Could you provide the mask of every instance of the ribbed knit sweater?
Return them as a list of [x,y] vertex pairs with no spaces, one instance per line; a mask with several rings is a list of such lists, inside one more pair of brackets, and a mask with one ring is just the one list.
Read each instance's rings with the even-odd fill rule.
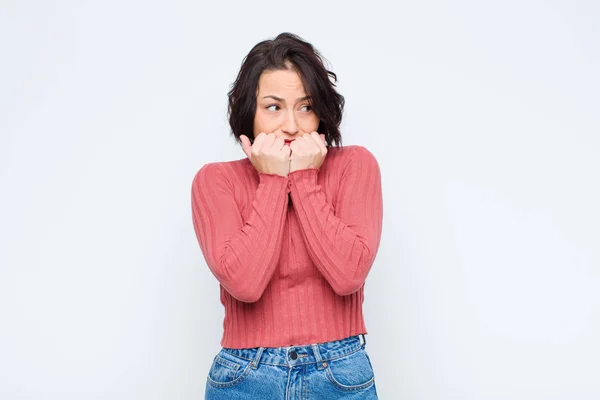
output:
[[194,176],[191,192],[193,225],[205,261],[220,285],[220,299],[225,309],[221,346],[229,348],[274,347],[321,343],[367,332],[362,311],[365,281],[374,262],[381,238],[383,209],[380,168],[373,154],[363,146],[329,147],[321,168],[311,168],[293,171],[287,177],[258,172],[248,158],[233,161],[206,163]]

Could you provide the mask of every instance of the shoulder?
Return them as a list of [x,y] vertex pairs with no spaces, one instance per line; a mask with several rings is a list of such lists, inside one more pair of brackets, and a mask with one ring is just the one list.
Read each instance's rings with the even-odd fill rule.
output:
[[192,186],[197,189],[205,189],[214,185],[215,184],[220,182],[224,178],[223,167],[224,162],[210,162],[203,165],[195,174],[192,181]]
[[205,164],[196,172],[194,177],[194,181],[200,180],[209,179],[217,174],[221,174],[221,166],[222,162],[210,162]]
[[235,182],[239,180],[239,175],[242,174],[249,169],[252,165],[249,160],[246,158],[241,160],[209,162],[203,165],[195,174],[193,181],[193,185],[210,186],[218,185],[220,186],[225,185],[232,187],[231,182]]
[[328,148],[328,153],[332,154],[334,157],[347,158],[345,159],[351,158],[355,159],[362,158],[368,158],[375,159],[375,157],[371,151],[365,147],[360,145],[347,145],[349,146],[333,147]]
[[205,164],[196,172],[195,177],[202,175],[207,176],[219,174],[225,176],[230,176],[238,170],[243,170],[252,164],[246,157],[245,159],[234,160],[230,161],[223,161],[209,162]]
[[372,152],[365,147],[360,145],[353,145],[352,148],[352,158],[356,161],[377,162],[376,158]]
[[367,169],[374,168],[378,170],[379,168],[378,162],[375,156],[370,150],[363,146],[359,145],[348,145],[350,146],[334,147],[329,150],[333,153],[334,158],[339,160],[338,165],[345,171],[349,169]]

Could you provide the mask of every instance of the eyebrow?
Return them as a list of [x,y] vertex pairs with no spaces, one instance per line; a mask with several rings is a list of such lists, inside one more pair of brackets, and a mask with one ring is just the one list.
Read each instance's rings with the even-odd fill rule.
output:
[[[266,95],[268,96],[264,96],[263,99],[268,98],[272,98],[278,101],[284,101],[284,99],[276,96],[274,95]],[[305,96],[296,99],[297,102],[309,99],[311,97],[309,96]]]

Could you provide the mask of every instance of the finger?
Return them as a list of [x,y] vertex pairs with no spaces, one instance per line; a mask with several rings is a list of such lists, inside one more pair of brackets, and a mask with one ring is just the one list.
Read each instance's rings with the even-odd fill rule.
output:
[[259,134],[255,136],[254,144],[253,144],[252,148],[253,152],[257,153],[260,151],[264,144],[265,138],[266,140],[267,134],[264,132],[260,132]]
[[326,147],[320,134],[319,134],[315,131],[314,131],[310,133],[310,137],[313,139],[314,143],[318,146],[322,153],[326,151]]
[[279,137],[275,137],[273,144],[277,150],[278,149],[281,150],[285,144],[285,140],[283,138]]
[[240,135],[240,139],[242,143],[242,149],[248,158],[251,158],[251,153],[252,145],[249,139],[246,135]]
[[324,144],[326,145],[327,143],[325,138],[325,134],[319,134],[319,135],[321,138]]
[[277,138],[275,134],[273,133],[268,133],[270,134],[266,134],[263,144],[263,147],[266,148],[270,148],[274,146]]
[[286,144],[283,145],[282,149],[284,152],[284,153],[288,158],[292,156],[291,155],[292,151],[290,146]]
[[307,137],[309,135],[307,134],[302,134],[304,135],[297,136],[289,145],[293,152],[294,151],[300,153],[302,152],[302,149],[306,149],[308,144],[309,147],[311,143],[306,141],[312,141],[312,139]]

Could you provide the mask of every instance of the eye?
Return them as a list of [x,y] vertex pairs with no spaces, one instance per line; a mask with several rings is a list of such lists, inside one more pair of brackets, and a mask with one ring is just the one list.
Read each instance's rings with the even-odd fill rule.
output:
[[302,108],[306,108],[306,111],[308,112],[313,109],[308,105],[304,105],[303,107],[302,105]]
[[[272,107],[279,107],[279,106],[275,104],[272,104],[268,106],[265,108],[270,109]],[[276,110],[272,110],[270,111],[274,111]]]

